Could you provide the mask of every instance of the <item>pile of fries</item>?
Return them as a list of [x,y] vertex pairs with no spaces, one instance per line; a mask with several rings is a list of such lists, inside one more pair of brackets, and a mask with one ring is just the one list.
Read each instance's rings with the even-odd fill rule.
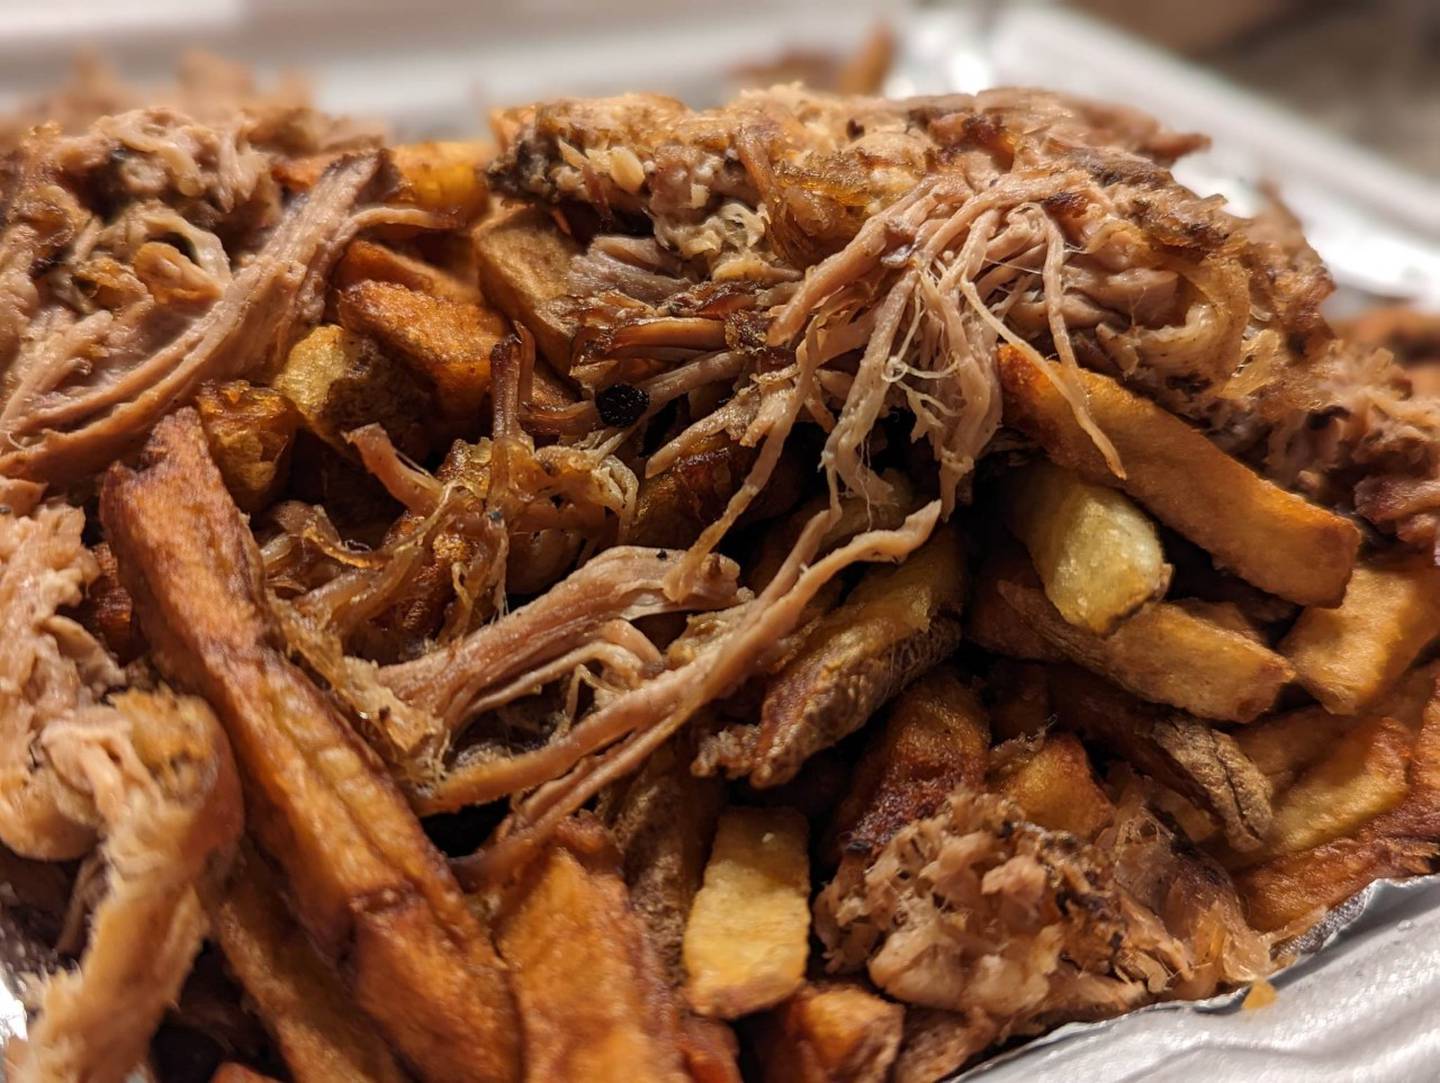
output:
[[[814,442],[790,441],[720,547],[680,575],[677,558],[724,521],[762,451],[721,424],[657,462],[652,449],[683,426],[677,410],[725,409],[734,355],[697,320],[684,327],[724,387],[676,384],[670,354],[635,337],[587,343],[576,318],[572,267],[584,247],[562,215],[487,190],[488,144],[430,143],[384,150],[388,203],[431,215],[375,227],[337,252],[317,318],[268,370],[207,382],[101,473],[57,493],[85,511],[88,571],[64,611],[145,689],[175,687],[225,735],[245,800],[184,888],[224,966],[199,967],[176,997],[146,1063],[158,1076],[241,1083],[283,1073],[298,1083],[482,1080],[917,1081],[943,1078],[1015,1036],[1257,981],[1287,960],[1289,941],[1372,880],[1431,872],[1440,853],[1440,570],[1432,560],[1262,477],[1189,424],[1107,374],[1077,369],[1096,440],[1034,350],[997,347],[1005,440],[976,466],[970,497],[945,518],[899,438],[875,447],[888,501],[823,489]],[[54,981],[27,1042],[8,1051],[16,1079],[119,1080],[133,1065],[83,1053],[86,1019]],[[84,866],[63,947],[91,987],[157,981],[153,958],[104,967],[73,926],[97,900]],[[333,153],[278,159],[274,180],[299,201],[344,159]],[[19,912],[53,912],[55,889],[7,851]],[[0,552],[0,601],[26,589],[17,554]],[[622,374],[591,395],[576,374],[588,356]],[[163,1053],[180,1033],[202,1050],[182,1072]],[[799,598],[785,621],[753,616],[771,595]],[[665,696],[655,728],[632,727],[644,695]],[[141,755],[155,779],[179,761]],[[815,562],[791,559],[805,537]]]

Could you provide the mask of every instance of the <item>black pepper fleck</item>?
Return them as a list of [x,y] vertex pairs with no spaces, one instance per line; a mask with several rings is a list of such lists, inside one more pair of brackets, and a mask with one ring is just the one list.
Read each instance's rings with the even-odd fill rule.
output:
[[650,398],[646,390],[627,384],[615,384],[601,390],[596,394],[595,401],[601,420],[608,426],[621,427],[633,424],[641,418],[650,404]]

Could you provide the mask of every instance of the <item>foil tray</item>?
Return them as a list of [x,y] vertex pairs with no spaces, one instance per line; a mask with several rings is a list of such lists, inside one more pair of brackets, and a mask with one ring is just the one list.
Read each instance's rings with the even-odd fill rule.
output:
[[[908,5],[901,0],[736,0],[721,25],[704,0],[670,0],[663,23],[646,4],[618,0],[602,25],[585,24],[586,0],[544,0],[545,30],[524,1],[484,4],[484,37],[408,38],[414,17],[366,37],[363,24],[380,9],[358,4],[351,36],[276,34],[266,27],[286,11],[276,0],[210,0],[186,6],[152,0],[106,31],[106,47],[129,75],[163,79],[179,47],[197,39],[264,72],[295,65],[311,73],[321,106],[335,111],[388,116],[406,136],[474,133],[484,106],[567,93],[603,94],[642,87],[664,90],[700,104],[727,96],[734,67],[789,46],[844,49],[880,14],[896,26],[899,49],[887,92],[897,95],[970,91],[1004,83],[1039,85],[1140,105],[1174,126],[1214,135],[1214,150],[1182,163],[1176,174],[1197,191],[1223,193],[1242,214],[1257,209],[1264,184],[1275,184],[1340,284],[1336,314],[1382,300],[1404,300],[1440,311],[1440,184],[1405,172],[1229,85],[1091,21],[1038,0],[996,0]],[[1078,1080],[1273,1083],[1336,1079],[1366,1083],[1403,1083],[1440,1078],[1440,1030],[1430,1021],[1440,1004],[1440,875],[1401,882],[1379,881],[1339,907],[1297,945],[1298,960],[1271,979],[1279,996],[1265,1008],[1245,1009],[1245,989],[1204,1001],[1157,1004],[1109,1021],[1061,1026],[954,1076],[949,1083],[1074,1083]],[[101,25],[31,2],[31,21],[0,45],[0,105],[53,85],[58,66]],[[28,975],[53,963],[52,953],[26,940],[5,916],[5,885],[0,882],[0,1048],[27,1027],[22,991]],[[413,0],[428,13],[473,11],[458,0]],[[96,0],[76,1],[109,17],[119,10]],[[705,34],[706,57],[693,55],[696,28]]]

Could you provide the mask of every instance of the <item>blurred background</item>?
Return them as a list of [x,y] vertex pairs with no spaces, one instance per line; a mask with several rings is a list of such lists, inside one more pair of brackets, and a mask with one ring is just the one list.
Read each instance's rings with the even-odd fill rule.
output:
[[[598,94],[635,89],[663,90],[700,106],[722,100],[742,86],[798,79],[825,88],[898,94],[968,91],[999,83],[1030,83],[1131,102],[1176,126],[1209,132],[1216,149],[1184,165],[1181,178],[1199,190],[1223,192],[1241,212],[1253,209],[1272,183],[1300,218],[1341,282],[1355,297],[1406,300],[1440,311],[1440,0],[725,0],[370,0],[7,0],[0,29],[0,110],[11,110],[60,83],[78,49],[91,49],[130,83],[157,83],[172,78],[183,50],[196,45],[253,69],[261,81],[299,72],[323,108],[387,122],[400,138],[475,133],[490,107],[560,94]],[[91,87],[110,77],[92,67]]]

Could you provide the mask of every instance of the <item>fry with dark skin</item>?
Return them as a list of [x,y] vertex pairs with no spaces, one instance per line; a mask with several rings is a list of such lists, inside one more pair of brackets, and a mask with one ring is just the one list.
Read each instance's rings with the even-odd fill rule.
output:
[[137,468],[113,466],[102,491],[101,516],[160,669],[204,693],[225,726],[249,786],[253,826],[262,845],[285,869],[297,915],[321,953],[332,960],[347,959],[352,988],[362,1006],[421,1077],[428,1080],[513,1080],[519,1076],[514,1009],[504,972],[486,932],[395,786],[379,772],[377,761],[311,681],[277,649],[278,634],[264,594],[258,553],[208,454],[195,413],[184,410],[157,425]]

